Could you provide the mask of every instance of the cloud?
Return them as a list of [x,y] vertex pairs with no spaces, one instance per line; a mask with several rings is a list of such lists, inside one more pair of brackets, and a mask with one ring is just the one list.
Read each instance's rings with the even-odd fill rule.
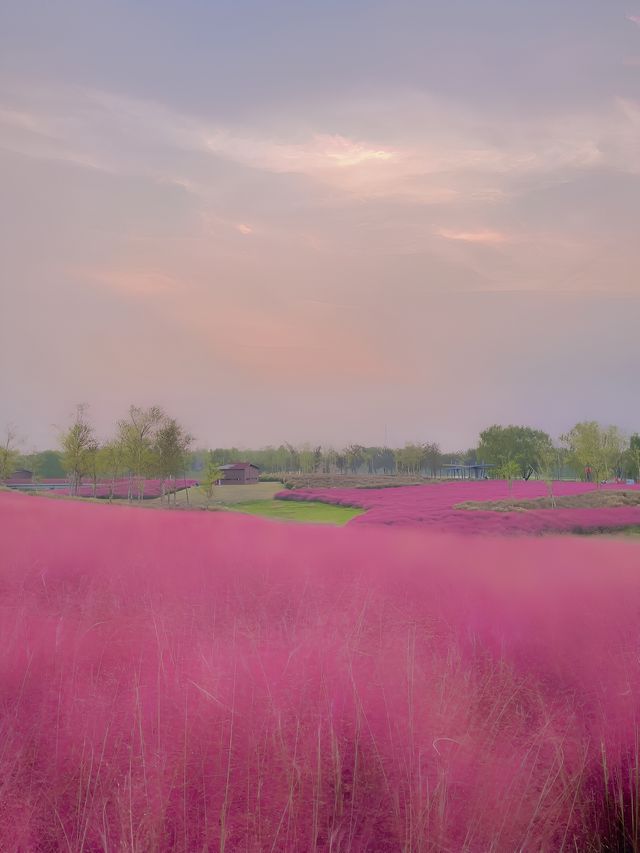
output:
[[177,294],[183,289],[183,284],[175,278],[160,271],[143,268],[135,268],[131,269],[69,269],[69,274],[76,280],[90,281],[122,293],[136,297],[144,297]]
[[[527,120],[462,114],[445,102],[424,101],[423,110],[403,106],[411,115],[425,113],[416,127],[392,144],[384,138],[401,121],[385,121],[385,109],[381,107],[378,133],[349,132],[358,126],[357,109],[350,110],[344,133],[326,133],[320,128],[301,135],[299,119],[294,125],[269,122],[256,127],[223,125],[205,117],[183,114],[160,103],[92,89],[43,86],[36,89],[15,89],[0,100],[0,117],[4,147],[34,157],[63,161],[117,175],[136,176],[179,188],[202,199],[216,193],[215,180],[205,161],[210,157],[274,175],[302,175],[315,185],[358,200],[388,199],[431,205],[477,202],[499,203],[510,196],[523,178],[558,175],[561,181],[570,170],[608,167],[631,169],[639,156],[629,157],[630,141],[625,135],[629,112],[615,102],[609,114],[596,115],[531,117]],[[385,108],[389,117],[396,115],[391,101]]]
[[241,223],[236,224],[236,230],[241,234],[247,236],[253,234],[253,228],[247,224]]
[[459,241],[471,243],[494,245],[505,243],[511,239],[505,234],[500,232],[489,230],[465,231],[460,231],[449,229],[441,229],[436,232],[438,236],[448,240]]
[[330,169],[342,169],[360,166],[364,164],[388,161],[394,158],[394,152],[376,148],[365,142],[355,140],[339,135],[317,134],[306,140],[295,143],[282,142],[268,137],[243,137],[227,131],[207,140],[207,145],[212,152],[275,172],[299,172],[309,174],[315,174]]
[[640,16],[634,15],[627,15],[627,20],[638,26],[640,26]]
[[11,126],[35,132],[39,132],[41,128],[36,117],[25,112],[8,109],[0,109],[0,124]]

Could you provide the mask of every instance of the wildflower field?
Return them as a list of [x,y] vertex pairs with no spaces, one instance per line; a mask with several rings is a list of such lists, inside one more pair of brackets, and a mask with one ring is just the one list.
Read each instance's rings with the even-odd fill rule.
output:
[[[398,851],[631,850],[639,846],[640,551],[636,542],[575,537],[467,537],[438,533],[419,525],[375,526],[363,515],[341,528],[276,523],[235,513],[145,513],[129,507],[49,500],[2,491],[0,577],[0,850]],[[384,492],[399,497],[404,520],[411,508],[399,489]],[[454,487],[437,487],[457,501]]]
[[[450,481],[390,489],[305,489],[281,492],[276,496],[282,500],[305,501],[319,501],[342,506],[353,506],[367,511],[349,524],[424,527],[435,531],[470,534],[525,534],[590,532],[622,529],[626,527],[640,525],[640,506],[531,509],[509,512],[496,512],[489,509],[463,509],[458,506],[466,502],[494,502],[508,499],[527,500],[548,496],[546,483],[538,481],[514,481],[511,486],[504,480]],[[597,490],[594,484],[574,482],[553,483],[554,496],[561,497],[592,493]],[[604,491],[621,490],[620,485],[607,485],[599,487]],[[637,491],[640,486],[624,486],[625,491]]]

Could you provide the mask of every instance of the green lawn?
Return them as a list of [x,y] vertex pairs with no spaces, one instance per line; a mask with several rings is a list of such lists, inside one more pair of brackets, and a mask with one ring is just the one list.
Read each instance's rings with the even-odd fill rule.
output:
[[355,508],[343,507],[316,502],[280,500],[258,500],[234,504],[231,510],[276,519],[290,521],[344,525],[351,519],[362,514],[363,510]]

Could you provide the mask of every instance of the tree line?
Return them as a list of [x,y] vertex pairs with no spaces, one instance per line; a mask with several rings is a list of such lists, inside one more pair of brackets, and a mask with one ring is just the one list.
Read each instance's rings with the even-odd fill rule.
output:
[[490,476],[510,480],[532,476],[549,481],[571,476],[597,483],[612,477],[640,479],[640,433],[627,436],[617,426],[603,426],[594,421],[580,422],[554,442],[548,433],[525,426],[492,425],[481,432],[476,446],[465,451],[443,452],[436,442],[410,442],[399,448],[354,444],[338,449],[318,445],[285,443],[258,449],[221,448],[193,449],[193,438],[178,422],[156,406],[145,409],[131,405],[127,417],[117,422],[114,437],[101,443],[97,440],[85,407],[79,405],[72,423],[61,435],[60,450],[19,456],[15,431],[8,430],[0,452],[0,480],[6,480],[20,463],[40,477],[69,476],[72,491],[77,491],[80,483],[88,479],[96,485],[99,480],[129,478],[131,499],[141,499],[144,493],[144,480],[153,477],[168,483],[180,476],[194,475],[198,479],[214,483],[220,475],[220,465],[243,460],[256,464],[264,475],[285,473],[394,474],[437,477],[442,475],[444,465],[487,464]]
[[106,484],[112,499],[117,481],[128,480],[128,500],[144,499],[145,482],[151,478],[161,480],[161,497],[175,495],[175,480],[179,477],[185,478],[191,462],[189,454],[193,438],[180,423],[157,406],[146,408],[131,405],[126,417],[117,421],[113,437],[100,441],[89,419],[86,405],[78,405],[70,426],[61,431],[59,439],[60,450],[20,455],[18,437],[15,429],[8,429],[0,453],[0,481],[9,479],[15,470],[21,466],[29,469],[37,479],[67,477],[72,495],[78,495],[81,485],[91,484],[96,496],[99,483]]
[[126,418],[117,421],[114,437],[102,442],[97,440],[94,429],[87,417],[86,407],[78,405],[73,423],[60,435],[62,466],[69,479],[72,494],[76,494],[86,477],[92,482],[95,496],[99,479],[110,482],[110,497],[112,497],[117,480],[128,480],[128,500],[143,500],[146,479],[155,478],[161,480],[161,498],[173,493],[175,501],[175,480],[181,476],[185,479],[189,463],[188,452],[194,439],[175,418],[169,416],[158,406],[143,408],[131,405]]
[[594,421],[578,423],[555,442],[548,433],[525,426],[509,425],[493,425],[482,431],[477,446],[464,451],[443,452],[436,442],[408,443],[399,448],[351,444],[340,450],[310,445],[295,446],[289,443],[257,450],[243,450],[233,447],[193,452],[194,466],[203,466],[209,457],[219,465],[240,460],[255,463],[266,473],[302,473],[403,474],[438,477],[446,465],[487,464],[491,476],[509,479],[533,477],[541,479],[561,479],[570,475],[598,482],[613,477],[640,479],[640,434],[634,434],[628,437],[616,426],[605,427]]
[[269,473],[352,473],[387,474],[402,473],[418,475],[429,471],[435,477],[445,455],[436,443],[409,443],[399,449],[352,444],[338,450],[317,445],[304,444],[296,446],[287,442],[276,447],[272,446],[260,449],[216,448],[210,451],[195,451],[193,455],[195,465],[200,467],[209,455],[219,466],[240,460],[255,464],[263,471]]

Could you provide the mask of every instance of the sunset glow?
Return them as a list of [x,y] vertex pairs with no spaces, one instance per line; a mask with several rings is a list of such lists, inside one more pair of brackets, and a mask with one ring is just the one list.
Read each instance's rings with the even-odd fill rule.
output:
[[[248,3],[226,11],[190,2],[180,9],[162,0],[152,11],[120,5],[72,16],[65,3],[46,9],[37,28],[25,6],[7,13],[0,36],[0,150],[4,313],[27,321],[32,344],[25,356],[22,324],[7,323],[0,344],[3,397],[14,421],[37,423],[31,442],[48,444],[78,398],[90,404],[100,428],[107,427],[105,399],[124,410],[133,398],[178,407],[202,442],[383,441],[384,431],[399,444],[425,431],[450,446],[466,446],[488,420],[533,422],[555,433],[594,413],[594,375],[607,375],[600,401],[610,420],[631,428],[640,411],[637,397],[622,393],[638,353],[640,124],[638,9],[613,2],[510,4],[506,0],[454,9],[444,4],[340,5],[338,28],[331,8]],[[116,338],[128,340],[126,368],[106,374]],[[220,418],[205,386],[234,401]],[[470,362],[485,378],[482,395],[467,387]],[[255,432],[249,399],[262,407],[260,435]],[[111,33],[125,33],[118,62],[114,62]],[[235,322],[251,330],[248,339],[231,343]],[[179,392],[165,376],[182,375]]]

